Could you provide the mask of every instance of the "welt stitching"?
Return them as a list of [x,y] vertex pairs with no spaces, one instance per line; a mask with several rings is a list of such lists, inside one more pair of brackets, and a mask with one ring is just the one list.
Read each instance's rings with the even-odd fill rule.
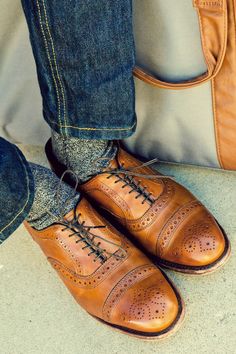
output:
[[5,230],[10,226],[13,224],[13,223],[17,218],[19,216],[23,213],[29,201],[30,194],[29,187],[29,179],[25,164],[22,158],[17,149],[16,147],[15,149],[17,154],[21,161],[24,168],[27,182],[27,199],[23,207],[17,214],[5,227],[0,230],[0,234],[1,233]]
[[45,16],[46,26],[51,44],[52,49],[53,57],[56,73],[60,88],[63,101],[64,119],[65,124],[66,122],[66,105],[64,89],[59,72],[58,68],[57,61],[54,44],[50,30],[49,24],[48,21],[48,17],[46,8],[45,4],[45,0],[42,0],[43,7]]
[[58,116],[60,124],[57,125],[61,126],[61,107],[59,91],[56,79],[54,73],[53,67],[50,54],[48,43],[44,29],[42,19],[41,8],[40,10],[39,0],[36,0],[38,12],[40,25],[41,30],[43,38],[45,45],[45,47],[50,66],[53,79],[56,91],[58,107]]

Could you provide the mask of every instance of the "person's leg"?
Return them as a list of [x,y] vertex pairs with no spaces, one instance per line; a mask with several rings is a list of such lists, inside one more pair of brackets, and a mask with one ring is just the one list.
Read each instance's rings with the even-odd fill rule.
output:
[[[99,155],[104,156],[107,147],[106,143],[100,153],[96,154],[96,141],[92,144],[89,152],[87,142],[80,143],[67,138],[68,134],[73,132],[73,137],[87,139],[118,139],[127,137],[131,134],[136,124],[134,110],[134,91],[132,73],[134,62],[134,49],[132,29],[132,14],[131,1],[125,0],[114,1],[102,0],[98,2],[90,1],[75,1],[73,10],[64,0],[57,1],[36,0],[36,4],[25,8],[30,11],[29,22],[36,59],[40,58],[38,66],[41,70],[42,63],[51,70],[51,75],[39,70],[40,81],[53,83],[52,76],[61,88],[56,95],[48,95],[47,87],[41,83],[41,88],[46,97],[44,101],[44,116],[48,120],[47,98],[50,104],[50,98],[58,98],[58,111],[54,110],[64,123],[50,126],[60,134],[66,136],[61,149],[56,137],[50,153],[54,158],[51,164],[56,168],[61,165],[71,166],[76,173],[82,176],[81,180],[85,180],[89,173],[97,175],[80,188],[116,218],[118,222],[126,225],[127,229],[146,248],[160,259],[163,255],[163,261],[175,269],[191,272],[202,272],[211,271],[226,261],[230,251],[228,239],[206,209],[198,204],[193,196],[181,186],[174,182],[166,183],[166,177],[159,175],[147,168],[142,168],[142,163],[118,148],[118,152],[110,165],[114,170],[96,171],[88,171],[88,167]],[[162,238],[161,230],[165,230],[171,220],[175,226],[179,207],[183,211],[188,228],[194,234],[196,228],[201,231],[198,235],[198,245],[207,244],[203,251],[196,246],[195,252],[189,254],[188,246],[193,247],[184,237],[186,230],[179,229],[168,237],[163,236],[164,241],[157,246]],[[39,55],[47,53],[49,62],[44,60]],[[169,249],[169,255],[165,248],[169,246],[169,238],[174,249]],[[65,123],[69,117],[72,127]],[[194,205],[191,209],[187,206],[190,202]],[[68,143],[69,149],[64,148]],[[88,158],[89,164],[84,163]],[[150,181],[150,174],[154,175]],[[84,165],[85,171],[80,167]]]
[[1,138],[0,139],[0,205],[1,209],[0,220],[0,244],[8,238],[25,219],[29,222],[31,226],[38,230],[45,228],[52,224],[67,213],[76,206],[80,199],[80,194],[71,187],[58,178],[52,171],[47,168],[28,162],[20,150],[16,146]]
[[136,122],[134,104],[134,86],[132,72],[135,63],[134,52],[134,44],[132,28],[132,0],[101,0],[97,1],[91,0],[76,0],[72,2],[67,0],[22,0],[23,7],[26,17],[30,33],[30,37],[37,68],[39,82],[43,99],[43,112],[46,120],[52,129],[65,136],[70,136],[88,139],[119,139],[127,137],[134,131]]
[[66,184],[61,180],[49,169],[34,163],[29,163],[33,176],[34,181],[35,189],[34,201],[30,211],[26,219],[34,229],[41,230],[51,225],[56,222],[70,211],[76,206],[80,199],[80,194],[67,184]]
[[[71,137],[65,137],[52,130],[52,136],[51,140],[53,152],[59,162],[74,172],[75,172],[79,179],[80,184],[81,183],[85,182],[93,176],[100,171],[102,166],[104,167],[108,165],[110,160],[111,160],[115,157],[117,152],[117,148],[113,141],[111,140],[83,139]],[[101,163],[95,163],[101,156],[103,159],[103,164],[101,167]]]
[[0,211],[1,209],[0,218],[0,245],[9,237],[24,220],[31,208],[34,198],[34,186],[32,172],[25,158],[19,149],[14,145],[0,137]]
[[[134,132],[136,124],[134,97],[134,85],[132,73],[135,61],[133,32],[132,31],[132,0],[102,0],[98,1],[88,0],[77,0],[69,3],[65,0],[22,0],[24,10],[28,24],[31,42],[36,63],[40,87],[43,99],[43,111],[44,117],[53,130],[53,148],[60,161],[74,168],[78,174],[85,178],[87,166],[91,166],[94,159],[102,156],[110,150],[111,158],[115,155],[107,140],[120,139],[130,136]],[[80,139],[93,140],[89,143]],[[70,140],[71,136],[77,140]]]

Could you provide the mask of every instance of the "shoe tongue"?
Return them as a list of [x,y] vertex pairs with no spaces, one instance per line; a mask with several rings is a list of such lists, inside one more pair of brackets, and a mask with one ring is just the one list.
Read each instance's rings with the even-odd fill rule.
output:
[[122,166],[123,155],[122,157],[123,153],[123,152],[121,148],[119,148],[116,155],[114,159],[110,161],[110,162],[107,169],[115,169],[120,168],[121,164]]
[[105,168],[105,171],[111,169],[117,169],[119,166],[117,157],[118,159],[118,156],[117,156],[112,160],[111,160],[107,168]]

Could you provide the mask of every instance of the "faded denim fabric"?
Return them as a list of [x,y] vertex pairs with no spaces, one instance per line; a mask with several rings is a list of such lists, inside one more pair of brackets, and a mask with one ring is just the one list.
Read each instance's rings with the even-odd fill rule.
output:
[[34,192],[34,186],[32,174],[28,164],[23,155],[17,147],[1,138],[0,139],[0,214],[0,244],[21,224],[30,211],[33,202]]
[[52,129],[64,135],[90,139],[120,139],[128,137],[134,132],[136,125],[134,84],[132,73],[135,62],[134,40],[132,26],[132,0],[22,0],[23,7],[26,17],[30,33],[30,37],[37,68],[39,82],[43,99],[43,111],[44,117]]
[[[134,84],[132,72],[135,62],[135,55],[132,25],[132,0],[21,0],[28,24],[31,42],[36,63],[39,83],[43,100],[43,111],[44,117],[52,129],[63,135],[91,139],[122,139],[131,135],[136,127]],[[33,203],[34,191],[33,177],[29,165],[17,147],[0,138],[0,244],[22,223],[28,214]]]

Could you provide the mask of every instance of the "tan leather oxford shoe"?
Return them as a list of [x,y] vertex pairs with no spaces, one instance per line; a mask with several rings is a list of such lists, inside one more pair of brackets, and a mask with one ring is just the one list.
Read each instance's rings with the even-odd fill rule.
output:
[[166,276],[144,255],[136,248],[121,234],[95,211],[86,199],[82,199],[75,210],[68,214],[57,223],[41,231],[37,231],[25,223],[27,229],[33,238],[39,245],[56,271],[79,304],[91,315],[108,325],[125,333],[145,339],[156,339],[164,337],[174,332],[182,321],[184,314],[183,303],[178,292]]
[[[188,190],[168,177],[162,175],[141,162],[120,148],[116,157],[107,169],[79,187],[83,192],[105,210],[129,232],[133,241],[137,241],[139,245],[156,259],[160,265],[177,271],[194,274],[200,274],[212,272],[224,264],[230,253],[230,245],[227,236],[211,214]],[[53,156],[50,141],[46,144],[46,153],[53,169],[59,177],[65,169]]]

